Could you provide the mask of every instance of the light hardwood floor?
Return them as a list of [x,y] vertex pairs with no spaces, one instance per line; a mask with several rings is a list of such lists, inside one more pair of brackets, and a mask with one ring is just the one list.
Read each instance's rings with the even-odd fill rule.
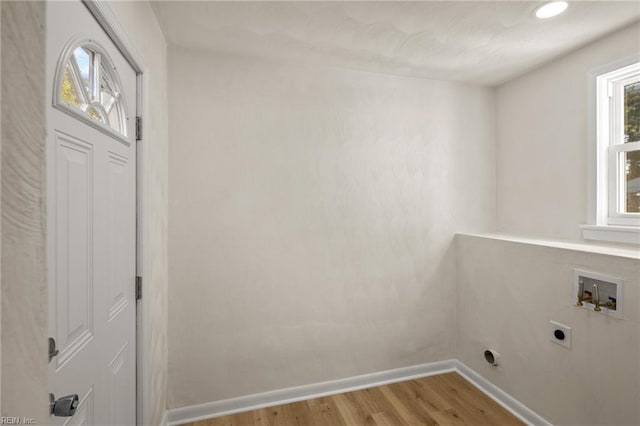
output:
[[189,424],[191,426],[242,426],[249,425],[272,426],[298,425],[302,426],[381,425],[389,426],[406,425],[520,425],[524,424],[456,373],[444,374],[341,394],[205,420]]

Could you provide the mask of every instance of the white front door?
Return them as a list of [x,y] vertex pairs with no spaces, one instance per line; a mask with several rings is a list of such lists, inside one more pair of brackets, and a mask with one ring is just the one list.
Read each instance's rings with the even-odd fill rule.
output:
[[75,424],[116,426],[134,425],[136,421],[135,262],[136,178],[135,114],[136,102],[136,74],[83,4],[76,1],[47,2],[46,14],[47,84],[47,250],[49,305],[49,335],[55,340],[58,353],[50,359],[50,391],[57,398],[70,394],[79,395],[79,405],[72,417],[50,416],[51,424]]

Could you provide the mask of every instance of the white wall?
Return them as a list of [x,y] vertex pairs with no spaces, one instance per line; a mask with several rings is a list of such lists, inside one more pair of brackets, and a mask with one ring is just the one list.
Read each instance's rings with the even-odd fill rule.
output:
[[37,424],[45,424],[48,418],[47,407],[48,399],[46,341],[46,314],[47,300],[45,270],[45,154],[45,123],[44,104],[41,100],[45,85],[44,2],[3,2],[1,19],[2,59],[2,158],[1,175],[2,197],[0,207],[2,219],[2,296],[2,384],[2,416],[26,416],[34,419]]
[[143,116],[146,123],[145,128],[144,141],[138,152],[142,155],[142,170],[138,171],[143,181],[144,194],[146,202],[142,207],[142,243],[144,250],[141,254],[142,274],[146,289],[142,303],[146,305],[150,331],[149,335],[139,336],[147,347],[149,357],[145,366],[148,370],[148,381],[142,384],[149,397],[150,406],[142,406],[145,424],[159,425],[166,409],[167,367],[168,360],[167,337],[167,285],[168,281],[167,254],[168,190],[168,129],[167,68],[167,45],[149,2],[130,1],[124,2],[115,1],[110,4],[130,39],[140,53],[146,69],[145,76],[147,83],[144,92],[148,99]]
[[[459,236],[457,240],[459,357],[462,361],[507,392],[556,424],[640,424],[640,355],[639,296],[640,261],[632,259],[481,238]],[[588,75],[590,71],[640,52],[639,24],[634,24],[496,88],[497,226],[501,233],[539,236],[556,240],[582,240],[579,228],[587,219]],[[575,267],[619,276],[625,279],[625,320],[616,320],[575,308],[572,292],[572,272]],[[573,349],[567,350],[549,342],[548,320],[555,320],[573,327]],[[503,355],[503,366],[494,370],[482,359],[482,351],[490,345]]]
[[[640,424],[640,362],[640,260],[631,258],[584,252],[488,238],[458,235],[456,239],[458,270],[458,313],[459,359],[467,365],[554,424],[584,424],[632,425]],[[572,281],[574,268],[609,274],[624,279],[623,320],[575,307]],[[550,319],[572,327],[572,346],[570,350],[551,342],[549,328]],[[502,356],[500,366],[496,369],[485,362],[482,352],[487,348],[495,348]]]
[[464,85],[333,69],[282,66],[272,63],[173,48],[169,55],[170,146],[169,297],[169,404],[171,408],[449,358],[456,354],[455,263],[452,241],[454,231],[494,228],[494,102],[492,90]]
[[640,25],[634,24],[497,88],[496,126],[497,196],[498,230],[509,233],[542,236],[560,239],[582,239],[578,225],[586,223],[587,207],[587,74],[592,70],[622,58],[637,54],[640,50]]
[[[0,413],[2,413],[2,409],[1,405],[2,401],[1,391],[2,387],[1,385],[2,381],[1,367],[2,363],[1,360],[2,348],[1,327],[2,329],[1,312],[1,303],[2,287],[2,283],[1,260],[0,263]],[[2,124],[1,113],[0,116],[0,201],[1,199],[1,162],[2,130]],[[2,80],[2,57],[1,36],[0,37],[0,83]],[[0,259],[2,259],[1,250],[2,233],[1,230],[1,219],[0,222]],[[0,36],[1,34],[2,10],[2,4],[0,1]],[[2,91],[0,87],[0,107],[2,104],[1,99],[1,95]],[[0,212],[1,210],[1,203],[0,205]]]

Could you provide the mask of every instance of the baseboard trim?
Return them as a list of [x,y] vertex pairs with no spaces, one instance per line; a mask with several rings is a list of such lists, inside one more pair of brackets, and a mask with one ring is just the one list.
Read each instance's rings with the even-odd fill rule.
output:
[[273,406],[363,389],[448,372],[455,371],[455,360],[448,360],[378,372],[342,379],[272,391],[173,409],[169,410],[169,425],[180,425],[185,423]]
[[169,411],[165,409],[160,423],[161,426],[167,426],[169,425],[168,416]]
[[462,375],[479,389],[524,422],[530,425],[549,425],[550,423],[479,375],[461,362],[455,359],[435,362],[383,371],[342,379],[255,394],[168,410],[168,425],[175,426],[186,423],[279,405],[373,387],[455,371]]
[[522,421],[529,425],[542,426],[551,426],[550,422],[539,415],[483,377],[460,361],[454,359],[455,369],[457,372],[481,391]]

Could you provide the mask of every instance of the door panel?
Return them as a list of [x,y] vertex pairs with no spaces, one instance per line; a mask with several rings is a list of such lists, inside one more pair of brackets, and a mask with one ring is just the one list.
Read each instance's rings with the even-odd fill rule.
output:
[[[122,402],[122,393],[129,394],[133,376],[132,371],[131,364],[127,362],[129,346],[127,342],[116,355],[109,365],[108,375],[109,415],[109,424],[118,425],[127,424],[126,412],[130,411],[128,406],[121,406]],[[127,400],[128,405],[134,404],[135,394],[132,399]]]
[[106,223],[108,227],[109,257],[109,270],[110,278],[107,284],[108,288],[108,298],[106,299],[109,304],[108,308],[110,321],[126,308],[128,301],[126,296],[128,280],[126,275],[127,271],[123,269],[121,265],[126,265],[130,256],[127,238],[128,230],[122,227],[126,224],[127,188],[128,184],[127,173],[127,158],[111,152],[108,155],[108,204],[109,216]]
[[92,145],[56,131],[55,138],[57,161],[55,189],[56,203],[52,208],[57,212],[56,280],[51,283],[55,288],[56,299],[54,305],[54,327],[56,331],[58,346],[60,352],[57,358],[58,366],[72,358],[86,343],[93,335],[93,290],[92,239],[93,217],[92,213],[93,197],[93,156]]
[[80,402],[75,414],[71,417],[66,420],[64,424],[66,426],[88,426],[93,424],[94,414],[94,408],[93,389],[90,389],[88,393],[84,397],[80,394]]
[[[135,425],[136,418],[135,289],[136,151],[134,130],[136,98],[136,74],[81,2],[75,1],[47,2],[47,82],[49,95],[47,113],[47,220],[48,238],[47,255],[49,298],[49,330],[60,352],[50,363],[51,392],[57,397],[72,394],[79,394],[80,404],[74,416],[69,418],[50,417],[51,425]],[[53,99],[59,59],[64,52],[74,52],[76,42],[82,45],[88,39],[100,57],[111,63],[120,80],[119,96],[124,97],[126,137],[115,136],[100,125],[54,104]],[[103,87],[93,85],[94,89],[99,97]],[[77,65],[74,72],[78,75],[85,71]],[[93,119],[100,120],[99,114],[88,114]],[[117,84],[109,79],[108,89]]]

